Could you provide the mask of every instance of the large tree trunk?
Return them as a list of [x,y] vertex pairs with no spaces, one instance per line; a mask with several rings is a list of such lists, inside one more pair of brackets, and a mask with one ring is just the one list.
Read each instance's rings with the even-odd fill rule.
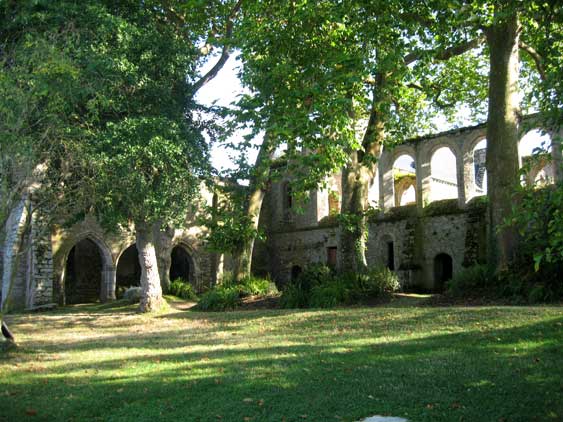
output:
[[340,234],[339,238],[340,248],[340,271],[366,272],[367,268],[366,248],[368,233],[368,225],[366,213],[368,205],[368,194],[371,181],[371,172],[360,164],[357,159],[358,153],[357,151],[352,154],[353,158],[352,162],[344,169],[342,177],[342,214],[346,217],[344,221],[340,226]]
[[152,227],[143,222],[139,223],[135,222],[136,234],[136,241],[141,269],[141,299],[139,308],[141,312],[150,312],[158,310],[162,306],[163,300],[157,261],[154,240],[154,235]]
[[[266,192],[266,187],[268,183],[270,174],[270,166],[273,155],[273,151],[270,144],[268,134],[266,134],[257,157],[254,169],[254,174],[250,181],[249,186],[248,196],[245,202],[245,213],[250,223],[252,229],[256,231],[259,225],[259,219],[263,202]],[[255,242],[255,236],[248,239],[243,239],[239,248],[233,252],[233,277],[237,282],[251,275],[252,256]]]
[[174,228],[167,226],[163,228],[161,224],[155,224],[153,228],[153,232],[155,243],[155,248],[160,279],[161,287],[164,293],[167,293],[170,287],[171,280],[170,279],[171,256],[172,248],[172,243],[174,235]]
[[339,270],[345,272],[363,272],[367,270],[367,260],[366,256],[369,228],[368,219],[366,213],[369,206],[369,190],[375,178],[378,160],[385,134],[385,126],[378,109],[384,98],[384,90],[387,79],[382,75],[378,75],[368,124],[362,140],[363,151],[354,151],[351,155],[351,161],[344,169],[342,179],[342,206],[341,211],[345,218],[345,223],[340,224],[339,246],[340,254]]
[[[517,15],[515,11],[509,16],[505,17],[486,31],[490,53],[489,103],[487,130],[487,153],[486,164],[488,175],[488,194],[489,198],[488,219],[488,264],[497,271],[504,269],[515,259],[518,237],[515,229],[503,226],[503,221],[511,215],[511,197],[519,183],[518,172],[519,167],[518,156],[518,79],[519,75],[518,62],[518,44],[519,24]],[[507,12],[497,7],[496,13]]]

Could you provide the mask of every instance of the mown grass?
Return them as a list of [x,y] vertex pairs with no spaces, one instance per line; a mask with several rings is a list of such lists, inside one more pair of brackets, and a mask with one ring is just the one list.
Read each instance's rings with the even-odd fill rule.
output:
[[0,421],[44,420],[49,421],[354,421],[375,414],[407,417],[411,421],[559,421],[563,416],[563,307],[502,307],[460,308],[405,307],[395,301],[384,307],[325,310],[286,310],[201,313],[170,308],[155,317],[137,314],[134,306],[125,304],[76,306],[41,314],[10,315],[11,328],[18,336],[19,348],[0,355]]

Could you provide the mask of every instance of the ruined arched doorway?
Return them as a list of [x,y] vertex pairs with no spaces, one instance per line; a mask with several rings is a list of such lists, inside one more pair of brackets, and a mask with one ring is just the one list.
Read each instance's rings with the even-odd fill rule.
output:
[[195,287],[196,287],[193,261],[189,253],[184,247],[177,245],[172,249],[171,256],[171,264],[169,274],[170,280],[173,281],[179,279],[190,283]]
[[453,275],[453,261],[451,256],[444,253],[442,253],[437,255],[434,259],[434,290],[438,291],[440,292],[444,290],[445,283],[451,279]]
[[294,281],[298,279],[302,272],[302,268],[298,265],[294,265],[291,269],[291,281]]
[[100,301],[101,291],[103,262],[101,252],[97,244],[86,238],[77,243],[70,251],[66,261],[64,285],[65,301],[66,304],[74,304]]
[[138,255],[137,245],[133,244],[124,251],[118,259],[116,273],[116,283],[118,295],[122,294],[123,291],[129,287],[134,286],[140,286],[141,270]]

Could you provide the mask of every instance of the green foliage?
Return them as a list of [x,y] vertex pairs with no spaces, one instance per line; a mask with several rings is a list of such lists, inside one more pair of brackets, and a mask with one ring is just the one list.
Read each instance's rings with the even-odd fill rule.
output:
[[238,307],[241,302],[241,295],[240,289],[236,286],[223,286],[219,285],[202,294],[198,303],[198,309],[205,311],[222,311],[233,310]]
[[372,298],[376,298],[397,291],[400,287],[397,275],[389,269],[382,267],[371,268],[367,273],[359,274],[350,272],[339,274],[332,273],[330,269],[323,265],[313,265],[305,269],[296,279],[283,288],[280,305],[283,308],[332,307],[345,304],[356,303]]
[[237,252],[241,246],[253,239],[265,239],[263,231],[254,228],[252,218],[245,210],[246,192],[247,188],[242,186],[234,188],[228,186],[222,187],[217,185],[216,189],[220,197],[216,205],[205,207],[205,212],[199,217],[198,222],[209,229],[201,234],[206,245],[211,251],[233,253]]
[[238,282],[227,274],[222,283],[212,288],[201,295],[198,304],[198,309],[206,311],[219,311],[232,310],[238,307],[241,303],[243,298],[251,296],[265,296],[277,293],[277,290],[271,280],[252,276],[246,277]]
[[197,300],[197,296],[193,287],[188,281],[181,279],[177,279],[172,281],[169,288],[169,293],[173,295],[181,298],[187,300]]
[[495,285],[495,279],[486,265],[475,265],[470,267],[465,268],[454,276],[451,280],[447,282],[446,289],[447,293],[457,297],[475,294],[477,290],[490,289]]

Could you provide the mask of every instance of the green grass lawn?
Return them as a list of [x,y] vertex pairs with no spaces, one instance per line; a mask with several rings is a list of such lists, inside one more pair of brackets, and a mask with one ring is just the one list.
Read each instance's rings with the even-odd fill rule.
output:
[[327,310],[268,310],[221,313],[201,313],[171,308],[156,316],[137,315],[134,306],[120,304],[76,306],[46,313],[13,315],[8,318],[20,344],[17,349],[0,354],[0,421],[46,420],[81,421],[353,421],[376,414],[406,417],[411,421],[547,421],[563,419],[563,307],[523,307],[441,308],[406,306],[399,300],[385,306]]

